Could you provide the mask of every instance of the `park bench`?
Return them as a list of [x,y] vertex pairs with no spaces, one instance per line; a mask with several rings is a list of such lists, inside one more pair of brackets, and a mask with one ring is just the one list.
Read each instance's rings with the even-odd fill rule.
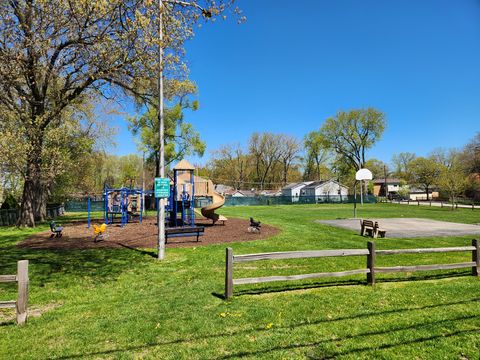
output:
[[379,228],[379,226],[378,222],[374,222],[371,220],[360,220],[361,226],[361,230],[360,235],[363,236],[366,234],[374,238],[378,238],[378,236],[383,237],[381,238],[385,237],[386,231]]
[[204,233],[204,227],[196,226],[194,227],[178,227],[166,228],[165,231],[165,243],[167,243],[169,237],[170,238],[179,237],[196,236],[197,240],[198,243],[200,235],[201,237]]
[[53,220],[50,224],[50,229],[52,233],[51,237],[55,237],[58,238],[62,237],[63,233],[62,235],[63,227],[61,226],[56,226],[56,224]]

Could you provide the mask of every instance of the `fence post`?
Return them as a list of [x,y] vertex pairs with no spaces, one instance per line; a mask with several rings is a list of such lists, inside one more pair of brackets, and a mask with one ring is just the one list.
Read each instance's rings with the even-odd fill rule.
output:
[[417,205],[420,206],[420,200],[417,200]]
[[472,246],[476,247],[474,248],[476,249],[472,251],[472,262],[473,262],[477,263],[472,268],[472,275],[475,276],[480,276],[480,249],[479,242],[477,239],[473,239],[472,242]]
[[29,279],[28,276],[28,260],[22,260],[17,262],[17,274],[18,292],[18,296],[16,306],[16,317],[18,325],[25,325],[27,318],[28,292]]
[[370,240],[367,244],[369,252],[367,256],[367,267],[370,271],[367,275],[367,283],[371,285],[375,285],[375,256],[376,258],[375,249],[375,243],[371,241]]
[[226,249],[226,262],[225,283],[225,299],[230,299],[233,295],[233,249],[229,247],[227,248]]

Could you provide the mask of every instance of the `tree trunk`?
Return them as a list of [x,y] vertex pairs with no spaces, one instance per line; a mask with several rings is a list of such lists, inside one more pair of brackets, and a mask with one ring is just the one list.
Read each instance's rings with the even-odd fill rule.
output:
[[46,211],[47,206],[48,198],[50,194],[49,192],[48,185],[41,180],[37,180],[35,185],[36,191],[36,195],[33,200],[33,206],[34,218],[36,222],[45,221],[47,217],[47,209]]
[[35,191],[35,185],[33,180],[28,174],[30,172],[27,172],[27,178],[25,179],[24,184],[20,213],[20,218],[18,219],[17,226],[24,227],[34,227],[35,223],[33,207],[33,202]]
[[34,227],[36,215],[42,220],[41,203],[39,198],[42,193],[39,186],[41,180],[42,170],[41,161],[44,133],[40,130],[32,129],[32,133],[28,134],[30,138],[31,149],[27,157],[27,162],[20,214],[17,225],[21,227]]
[[429,201],[429,186],[426,186],[427,201]]

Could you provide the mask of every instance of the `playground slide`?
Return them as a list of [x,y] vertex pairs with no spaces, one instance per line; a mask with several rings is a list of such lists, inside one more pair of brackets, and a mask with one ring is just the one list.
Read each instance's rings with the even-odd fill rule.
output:
[[225,202],[225,197],[220,194],[214,191],[212,191],[211,195],[213,199],[211,200],[213,200],[211,204],[201,208],[201,214],[205,217],[212,220],[214,224],[218,221],[225,221],[228,219],[227,218],[221,215],[215,213],[215,210],[223,206]]

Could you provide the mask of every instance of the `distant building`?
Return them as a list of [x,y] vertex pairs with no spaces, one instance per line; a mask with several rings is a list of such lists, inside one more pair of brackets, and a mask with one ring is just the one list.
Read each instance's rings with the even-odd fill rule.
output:
[[336,181],[332,180],[328,180],[324,181],[316,181],[304,187],[301,191],[301,196],[314,197],[322,196],[335,197],[340,197],[348,195],[348,187],[341,184]]
[[224,195],[228,192],[236,190],[232,187],[227,185],[222,184],[218,184],[216,185],[215,186],[215,191],[220,194],[223,195]]
[[308,182],[304,182],[292,183],[287,185],[281,189],[282,195],[282,196],[291,197],[299,197],[301,194],[301,190],[305,187],[313,183],[314,182],[310,181]]
[[396,178],[384,178],[380,179],[375,179],[373,182],[374,186],[373,191],[374,196],[383,196],[381,197],[387,196],[389,197],[396,196],[401,186],[401,180]]
[[[427,200],[427,193],[425,190],[416,188],[410,188],[409,193],[409,199],[414,201],[419,200]],[[438,198],[439,196],[439,192],[437,191],[433,191],[433,190],[428,192],[428,197],[430,200],[434,200]]]
[[255,196],[255,192],[250,190],[233,190],[225,192],[225,196],[238,197],[253,197]]
[[276,196],[282,196],[282,190],[264,190],[258,193],[260,194],[258,195],[263,196],[271,196],[269,197]]

